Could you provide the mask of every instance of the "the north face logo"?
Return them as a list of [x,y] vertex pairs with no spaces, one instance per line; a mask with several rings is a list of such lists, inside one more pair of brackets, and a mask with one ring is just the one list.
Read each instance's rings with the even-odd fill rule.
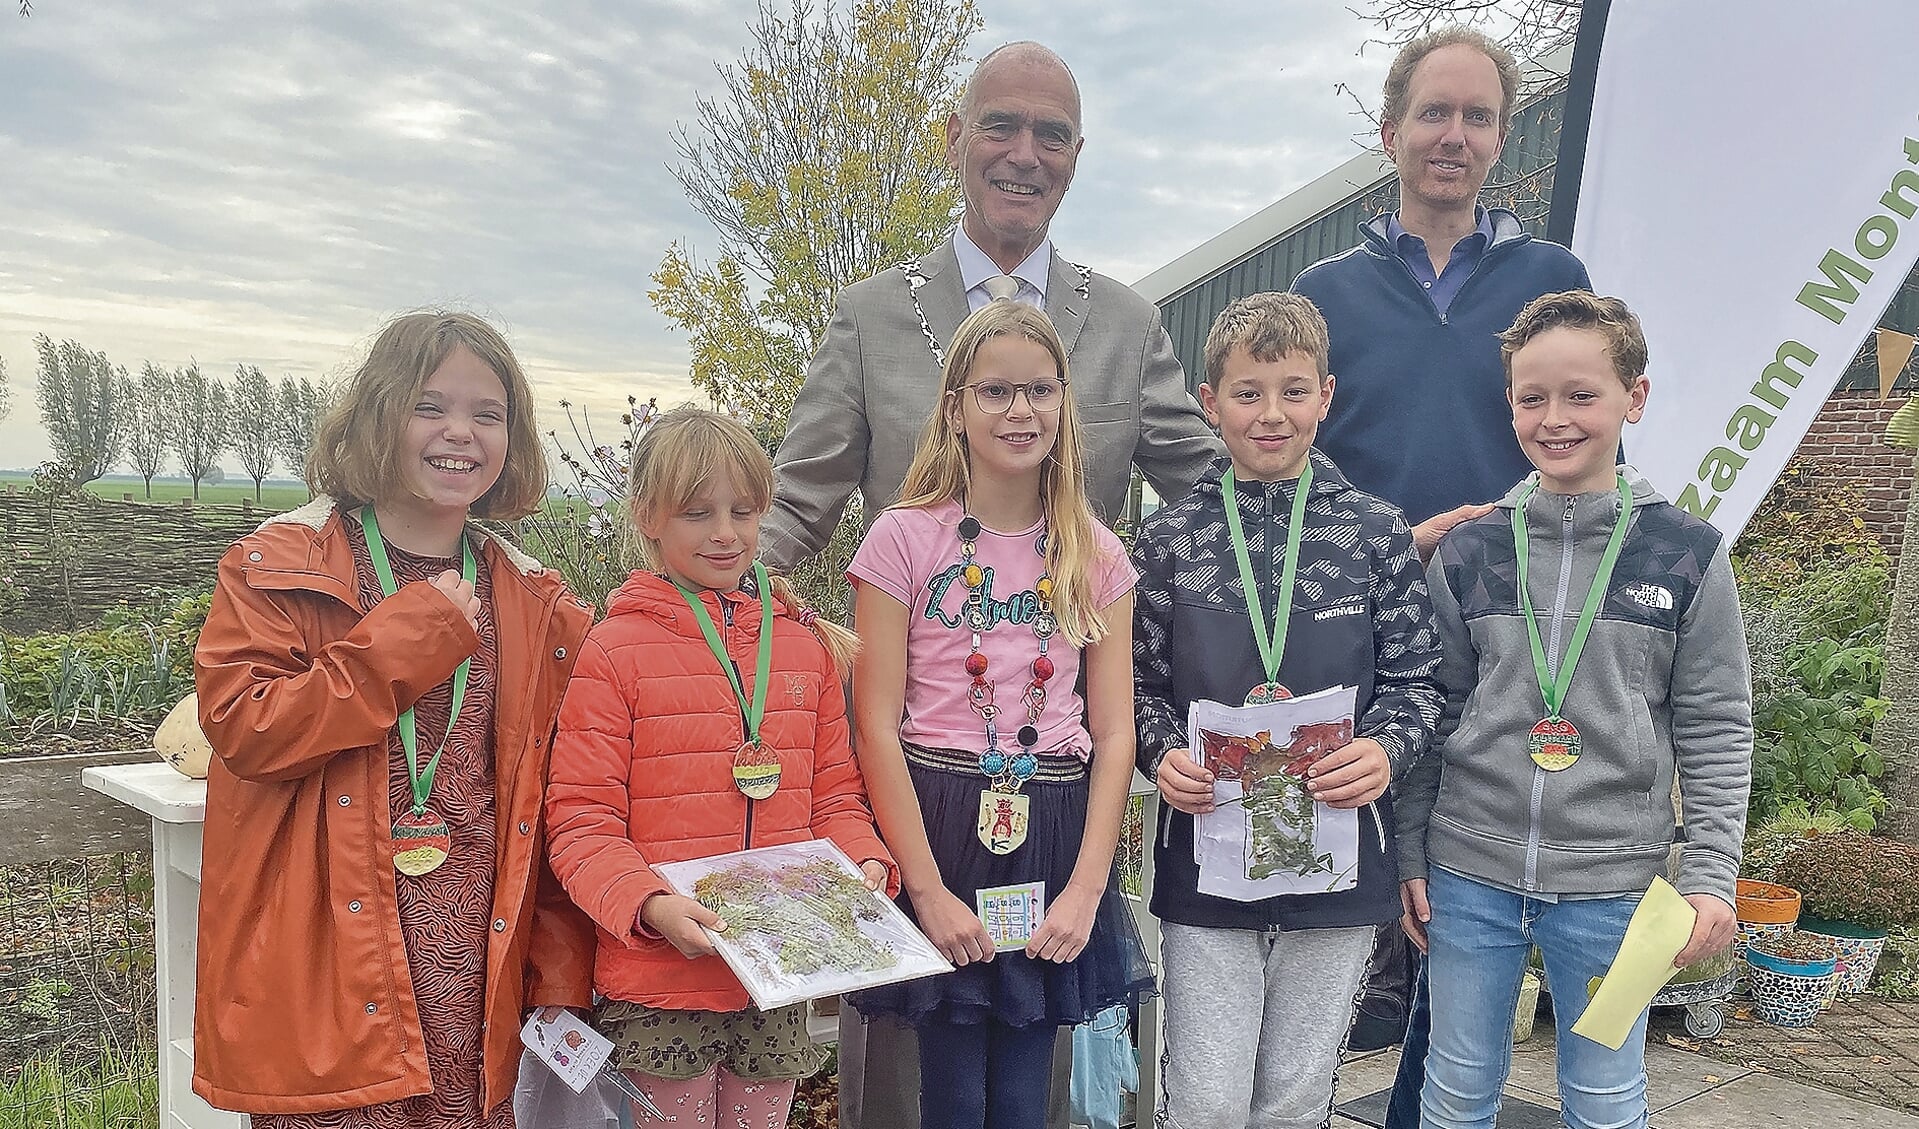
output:
[[1674,606],[1674,596],[1668,589],[1649,583],[1641,583],[1628,588],[1625,593],[1632,599],[1643,606],[1659,610],[1671,610]]

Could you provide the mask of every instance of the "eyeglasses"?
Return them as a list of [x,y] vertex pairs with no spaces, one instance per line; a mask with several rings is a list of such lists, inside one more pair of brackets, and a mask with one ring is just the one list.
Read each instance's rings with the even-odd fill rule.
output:
[[1049,413],[1057,411],[1063,406],[1066,384],[1063,380],[1044,378],[1020,384],[991,379],[965,385],[972,390],[975,403],[981,412],[990,415],[1003,415],[1009,411],[1017,395],[1024,394],[1030,410],[1037,413]]

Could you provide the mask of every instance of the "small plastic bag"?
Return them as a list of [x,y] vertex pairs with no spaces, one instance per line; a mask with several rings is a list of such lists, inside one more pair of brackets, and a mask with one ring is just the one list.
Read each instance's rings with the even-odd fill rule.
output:
[[614,1085],[602,1077],[595,1077],[578,1095],[531,1050],[523,1050],[513,1101],[516,1129],[616,1129],[621,1123],[621,1107],[626,1100]]

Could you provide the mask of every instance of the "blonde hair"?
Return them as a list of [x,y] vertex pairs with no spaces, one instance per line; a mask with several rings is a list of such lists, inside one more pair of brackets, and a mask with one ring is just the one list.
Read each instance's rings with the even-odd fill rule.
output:
[[509,345],[498,331],[474,314],[429,309],[401,315],[388,322],[375,339],[364,361],[344,386],[341,397],[318,428],[303,471],[310,491],[331,496],[345,509],[379,501],[397,489],[411,489],[397,467],[398,445],[426,382],[456,348],[466,347],[500,379],[507,397],[507,449],[499,479],[471,508],[472,517],[509,520],[531,513],[543,503],[547,488],[547,468],[539,437],[530,386]]
[[1254,362],[1269,363],[1294,352],[1311,358],[1322,381],[1328,374],[1328,328],[1321,313],[1311,300],[1293,293],[1263,292],[1236,299],[1217,316],[1204,343],[1203,352],[1207,383],[1217,390],[1224,375],[1225,365],[1236,348],[1244,347]]
[[[719,413],[687,405],[667,411],[655,418],[635,447],[628,476],[628,502],[634,548],[645,567],[658,571],[664,568],[659,540],[647,536],[643,530],[691,504],[717,476],[725,475],[760,515],[770,510],[774,491],[773,469],[769,457],[745,426]],[[784,576],[769,575],[772,593],[760,593],[760,598],[776,600],[783,612],[814,631],[843,679],[848,676],[860,646],[856,634],[815,614]]]
[[1040,471],[1040,497],[1047,530],[1046,571],[1052,582],[1054,613],[1063,635],[1077,647],[1096,642],[1109,630],[1095,605],[1091,574],[1098,553],[1097,522],[1086,499],[1081,446],[1065,348],[1047,315],[1036,307],[998,298],[970,315],[957,329],[946,356],[938,404],[926,423],[895,508],[926,508],[954,500],[965,507],[970,487],[970,464],[963,428],[953,427],[947,410],[961,395],[981,347],[997,337],[1019,337],[1042,346],[1051,356],[1065,388],[1056,437]]
[[1412,76],[1420,62],[1435,51],[1448,46],[1461,45],[1470,47],[1485,55],[1495,66],[1502,89],[1502,101],[1498,117],[1498,130],[1502,137],[1506,134],[1517,99],[1521,78],[1518,64],[1511,52],[1481,32],[1462,26],[1454,26],[1435,31],[1406,43],[1391,63],[1382,90],[1383,97],[1382,120],[1397,124],[1403,122],[1407,112]]
[[1499,335],[1502,362],[1509,387],[1512,379],[1512,358],[1523,346],[1554,327],[1595,331],[1605,339],[1607,356],[1616,374],[1629,392],[1646,372],[1649,358],[1647,345],[1640,322],[1623,301],[1615,297],[1601,297],[1583,289],[1546,294],[1532,300],[1521,311],[1510,328]]

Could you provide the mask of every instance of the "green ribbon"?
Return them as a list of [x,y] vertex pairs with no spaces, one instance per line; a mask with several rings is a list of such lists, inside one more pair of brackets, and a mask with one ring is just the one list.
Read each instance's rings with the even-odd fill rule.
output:
[[1633,497],[1632,488],[1624,476],[1617,477],[1621,509],[1578,618],[1573,634],[1556,678],[1551,674],[1529,589],[1529,543],[1524,512],[1526,503],[1538,486],[1537,481],[1528,484],[1521,494],[1513,511],[1512,524],[1518,567],[1518,586],[1522,611],[1527,625],[1533,663],[1549,720],[1560,720],[1562,706],[1575,669],[1616,565],[1630,519]]
[[724,648],[714,624],[698,596],[675,580],[674,585],[695,616],[706,642],[732,686],[741,708],[748,740],[755,745],[760,744],[760,728],[766,700],[766,689],[769,680],[773,631],[773,598],[769,579],[763,564],[756,560],[751,567],[762,607],[759,640],[756,659],[755,696],[750,699],[741,683],[737,669]]
[[1306,500],[1314,479],[1310,461],[1298,478],[1285,542],[1281,581],[1270,636],[1267,630],[1262,602],[1237,507],[1234,472],[1229,468],[1221,479],[1227,524],[1252,624],[1254,636],[1269,684],[1276,683],[1287,640]]
[[[439,747],[422,771],[418,761],[417,721],[414,708],[410,706],[399,715],[397,723],[407,761],[413,813],[418,814],[425,812],[437,768],[463,707],[472,661],[470,656],[460,662],[453,676],[452,703],[446,733]],[[397,585],[373,507],[369,503],[359,510],[359,521],[364,532],[372,561],[383,595],[391,598],[397,591]],[[463,533],[461,538],[462,560],[461,576],[469,584],[474,583],[477,575],[476,562],[469,542]]]

